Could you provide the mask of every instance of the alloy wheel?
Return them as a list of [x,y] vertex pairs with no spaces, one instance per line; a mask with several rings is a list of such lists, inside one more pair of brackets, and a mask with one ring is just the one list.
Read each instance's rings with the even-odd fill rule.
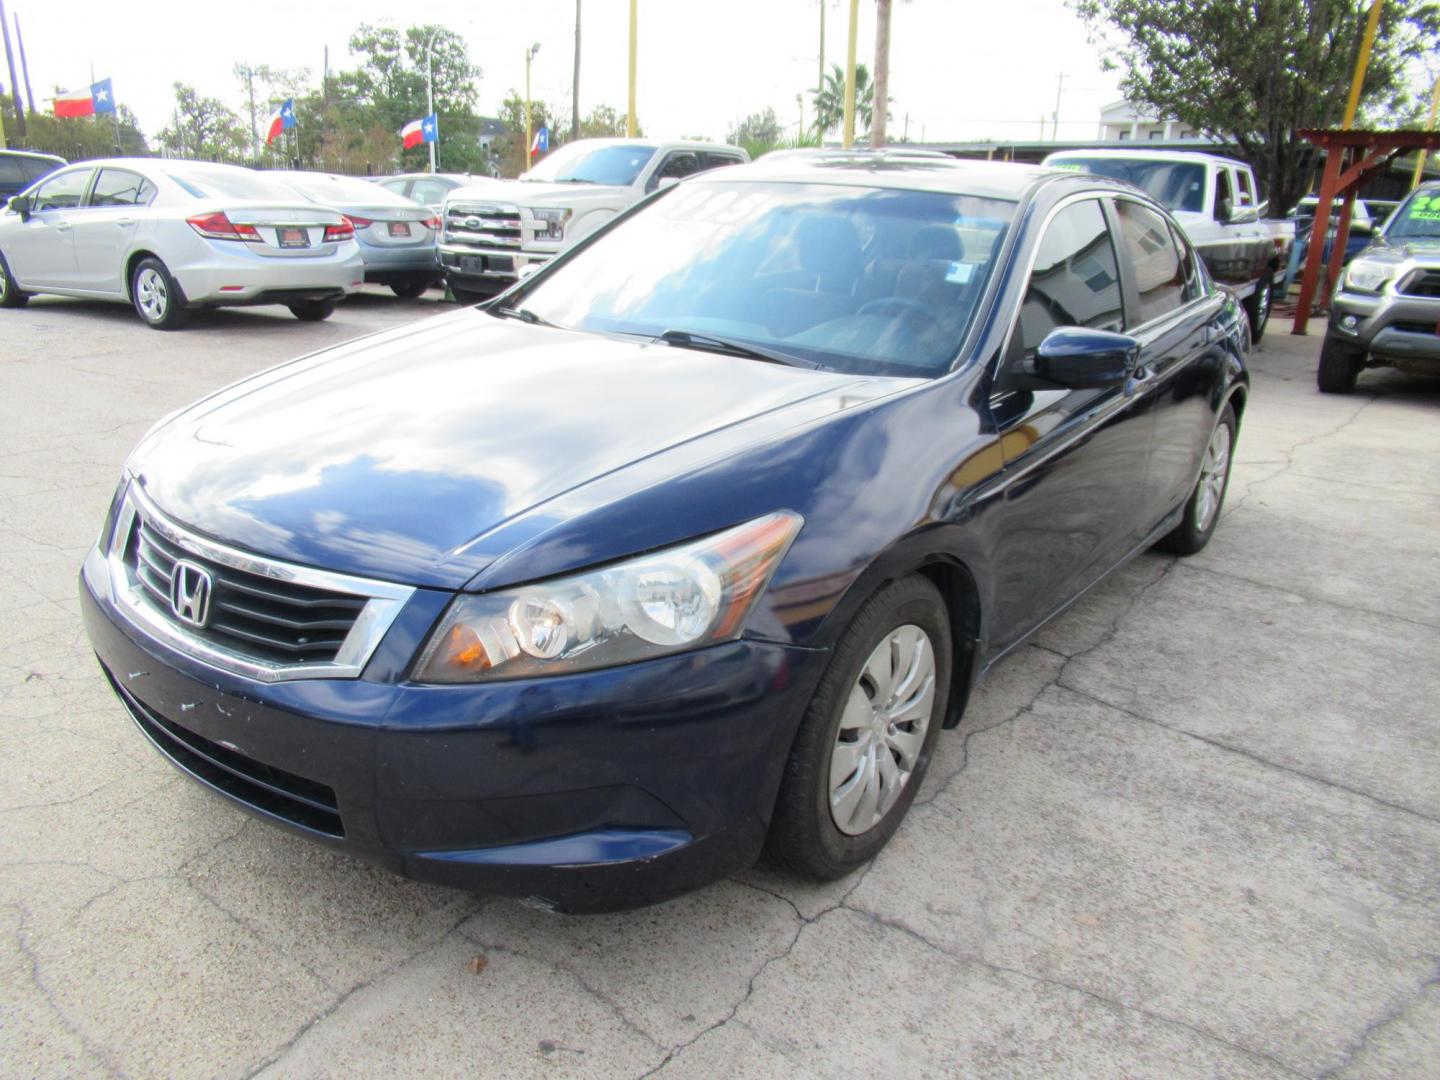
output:
[[1195,529],[1202,534],[1209,528],[1221,502],[1230,465],[1232,437],[1229,425],[1221,422],[1216,428],[1207,448],[1197,489],[1197,502],[1195,516]]
[[914,773],[932,717],[935,699],[936,665],[934,647],[927,632],[911,623],[892,630],[873,650],[852,687],[840,719],[829,772],[829,802],[832,821],[842,833],[856,837],[876,826],[893,806]]
[[164,279],[154,267],[145,267],[138,275],[136,281],[136,293],[137,303],[144,317],[151,322],[158,322],[164,319],[168,306],[169,297]]

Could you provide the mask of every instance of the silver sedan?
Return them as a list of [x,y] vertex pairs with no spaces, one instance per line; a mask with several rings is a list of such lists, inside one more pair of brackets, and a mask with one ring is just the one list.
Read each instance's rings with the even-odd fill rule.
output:
[[195,308],[228,305],[284,304],[303,321],[328,318],[338,301],[361,286],[364,270],[352,223],[341,213],[314,205],[265,174],[234,166],[155,159],[109,159],[82,163],[56,171],[11,200],[0,214],[0,307],[21,307],[33,292],[129,302],[148,325],[161,330],[181,327]]
[[326,173],[297,171],[270,173],[303,197],[344,214],[352,224],[364,264],[364,281],[389,286],[399,297],[415,298],[441,279],[441,273],[436,244],[440,221],[435,213],[394,192],[358,178]]

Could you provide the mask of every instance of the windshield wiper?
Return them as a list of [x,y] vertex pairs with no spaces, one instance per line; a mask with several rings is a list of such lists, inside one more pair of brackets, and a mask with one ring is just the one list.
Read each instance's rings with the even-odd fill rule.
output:
[[511,318],[518,319],[528,324],[555,327],[554,323],[525,308],[496,307],[489,310],[497,317]]
[[819,364],[789,354],[710,335],[696,333],[681,329],[669,329],[658,335],[657,340],[664,341],[671,346],[708,351],[807,369],[818,369]]

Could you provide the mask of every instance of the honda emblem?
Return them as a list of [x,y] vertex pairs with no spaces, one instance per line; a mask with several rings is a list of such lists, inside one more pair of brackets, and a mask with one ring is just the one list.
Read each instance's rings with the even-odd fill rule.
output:
[[205,568],[187,560],[177,560],[174,565],[171,576],[170,597],[171,609],[178,620],[197,628],[203,628],[207,625],[213,585],[212,577]]

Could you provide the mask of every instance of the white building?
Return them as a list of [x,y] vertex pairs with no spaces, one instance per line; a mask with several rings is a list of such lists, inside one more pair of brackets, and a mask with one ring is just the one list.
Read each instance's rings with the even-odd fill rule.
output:
[[1167,140],[1197,138],[1196,133],[1184,123],[1173,120],[1163,120],[1140,112],[1130,103],[1123,100],[1103,107],[1101,111],[1098,138],[1104,141],[1130,140],[1134,141]]

